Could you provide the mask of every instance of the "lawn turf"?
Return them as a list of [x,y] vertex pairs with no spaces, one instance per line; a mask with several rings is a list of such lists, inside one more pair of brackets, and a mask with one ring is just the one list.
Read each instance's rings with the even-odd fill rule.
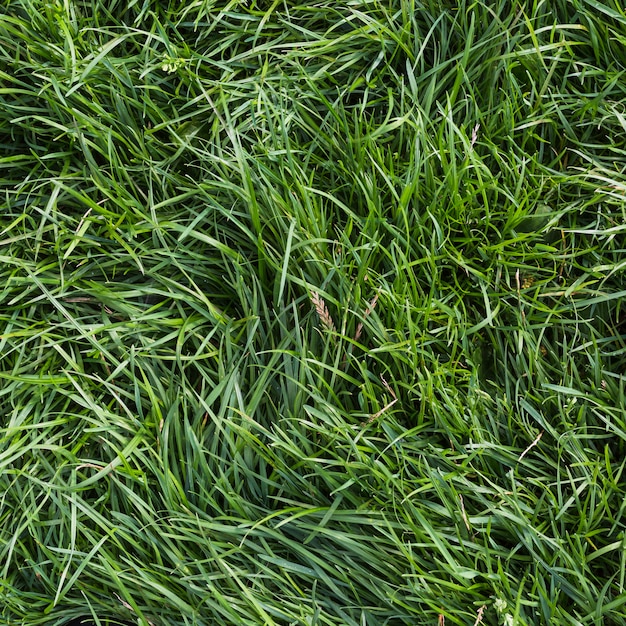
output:
[[362,0],[302,3],[286,0],[3,0],[0,17],[0,624],[60,626],[81,615],[153,626],[266,625],[625,625],[626,519],[625,306],[626,12],[610,0],[555,0],[551,2]]

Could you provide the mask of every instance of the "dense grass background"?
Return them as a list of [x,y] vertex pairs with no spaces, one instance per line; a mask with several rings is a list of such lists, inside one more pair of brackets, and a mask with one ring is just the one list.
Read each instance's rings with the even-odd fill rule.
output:
[[156,626],[228,624],[388,625],[411,624],[624,624],[626,560],[625,272],[626,14],[618,2],[586,0],[540,2],[354,1],[82,0],[4,0],[0,13],[0,623],[58,626],[82,614]]

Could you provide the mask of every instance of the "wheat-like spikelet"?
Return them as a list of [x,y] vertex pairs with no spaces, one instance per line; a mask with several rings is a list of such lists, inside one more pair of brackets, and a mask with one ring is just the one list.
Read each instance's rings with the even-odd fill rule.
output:
[[335,332],[335,325],[324,300],[317,292],[311,292],[311,301],[314,306],[323,327],[328,331]]

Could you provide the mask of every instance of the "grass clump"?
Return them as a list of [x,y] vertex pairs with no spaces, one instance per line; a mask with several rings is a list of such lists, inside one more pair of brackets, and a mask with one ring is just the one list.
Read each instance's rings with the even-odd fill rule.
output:
[[126,2],[91,0],[7,0],[0,12],[0,272],[0,614],[4,624],[63,624],[82,615],[146,625],[261,624],[624,624],[626,419],[624,409],[624,201],[626,14],[605,2],[348,2]]

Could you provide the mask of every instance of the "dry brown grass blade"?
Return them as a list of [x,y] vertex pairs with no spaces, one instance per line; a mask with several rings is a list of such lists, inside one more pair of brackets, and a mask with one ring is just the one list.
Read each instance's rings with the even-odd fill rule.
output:
[[[378,300],[379,294],[376,294],[370,303],[363,317],[363,320],[367,319],[367,318],[373,311],[375,307]],[[357,342],[362,334],[363,326],[363,322],[359,322],[357,326],[356,332],[354,337],[354,341]]]

